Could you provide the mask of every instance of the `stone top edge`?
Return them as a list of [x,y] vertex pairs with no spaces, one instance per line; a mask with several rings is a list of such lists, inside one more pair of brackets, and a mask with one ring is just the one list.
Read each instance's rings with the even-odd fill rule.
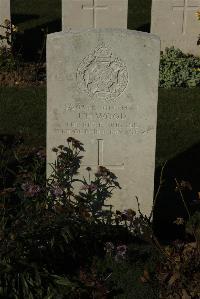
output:
[[91,29],[73,30],[69,29],[69,30],[62,31],[49,34],[47,36],[48,39],[54,39],[62,37],[66,35],[71,35],[87,33],[91,32],[92,33],[104,33],[109,32],[114,33],[114,32],[122,34],[130,35],[134,35],[140,37],[145,37],[145,38],[157,40],[159,42],[160,42],[160,38],[157,35],[150,33],[139,31],[126,29],[114,28],[106,28],[104,29]]

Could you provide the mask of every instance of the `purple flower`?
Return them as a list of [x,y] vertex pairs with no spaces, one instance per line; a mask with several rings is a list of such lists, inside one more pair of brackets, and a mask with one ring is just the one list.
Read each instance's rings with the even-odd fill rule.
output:
[[134,219],[132,218],[134,218],[136,214],[135,211],[134,211],[131,209],[128,209],[124,210],[121,214],[122,219],[125,220],[129,220],[130,221]]
[[86,184],[81,187],[81,190],[85,190],[94,191],[98,188],[97,187],[95,184],[91,183],[90,185]]
[[64,192],[62,188],[56,183],[55,182],[52,186],[52,191],[51,189],[52,194],[56,197],[58,197],[64,194],[62,193]]
[[112,242],[106,242],[105,247],[106,252],[108,255],[112,255],[112,253],[114,250],[114,246]]
[[120,245],[116,247],[116,251],[115,260],[117,261],[125,259],[127,251],[127,246],[125,245]]
[[34,184],[30,182],[25,182],[27,183],[23,183],[21,186],[22,190],[24,190],[26,198],[27,197],[33,197],[38,194],[41,190],[40,186]]
[[117,253],[124,254],[122,255],[126,254],[127,250],[127,246],[125,245],[119,245],[119,247],[118,245],[116,249]]
[[37,153],[38,158],[42,160],[45,160],[46,156],[46,154],[44,150],[42,149],[40,149]]

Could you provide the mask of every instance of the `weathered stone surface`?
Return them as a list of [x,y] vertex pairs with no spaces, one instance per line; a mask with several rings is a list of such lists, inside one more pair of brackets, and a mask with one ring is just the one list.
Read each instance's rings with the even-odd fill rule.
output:
[[[10,0],[0,0],[0,25],[4,25],[4,23],[6,19],[10,21],[11,19],[10,4]],[[0,35],[4,35],[5,33],[5,28],[4,30],[1,26],[0,29]],[[2,45],[2,41],[0,39],[0,45]],[[5,45],[5,41],[3,44]]]
[[63,30],[70,29],[77,30],[92,28],[122,28],[126,29],[127,27],[128,0],[62,0],[62,18]]
[[55,157],[51,149],[61,144],[65,144],[67,138],[72,136],[84,143],[86,151],[81,174],[86,175],[85,168],[90,165],[95,172],[100,164],[107,167],[118,176],[122,189],[115,192],[112,202],[117,209],[133,208],[137,210],[136,195],[141,203],[141,209],[148,214],[151,208],[153,195],[156,134],[157,106],[157,100],[159,69],[160,43],[158,38],[153,35],[134,31],[115,29],[102,29],[100,30],[90,30],[78,32],[56,33],[48,36],[47,47],[47,95],[48,99],[47,108],[47,136],[48,162],[54,161]]
[[195,55],[200,55],[200,49],[197,43],[198,37],[200,33],[200,23],[197,18],[195,14],[200,8],[200,0],[152,0],[151,27],[151,32],[159,36],[161,40],[161,49],[163,50],[167,47],[174,46],[181,49],[184,53],[191,53]]

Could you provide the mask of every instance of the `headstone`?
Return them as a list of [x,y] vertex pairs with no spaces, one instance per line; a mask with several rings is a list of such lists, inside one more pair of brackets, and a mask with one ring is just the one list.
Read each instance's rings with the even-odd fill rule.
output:
[[62,16],[63,30],[74,29],[72,30],[94,28],[122,28],[126,29],[127,27],[128,0],[62,0]]
[[86,175],[85,167],[90,166],[95,173],[99,165],[107,167],[116,174],[122,189],[115,192],[111,202],[115,207],[121,210],[128,208],[138,209],[135,196],[138,196],[142,211],[148,214],[151,210],[153,194],[156,135],[157,105],[158,89],[160,44],[159,39],[153,35],[134,31],[119,29],[86,30],[88,31],[49,34],[47,44],[47,152],[47,159],[48,163],[55,161],[55,154],[51,149],[61,144],[66,144],[67,137],[73,137],[81,141],[84,145],[86,150],[80,175]]
[[[11,21],[10,3],[10,0],[0,0],[0,24],[1,26],[3,25],[4,27],[5,20],[7,20]],[[0,35],[5,35],[5,30],[4,28],[0,27]],[[0,45],[2,45],[2,41],[0,39]],[[5,45],[5,41],[4,40],[3,45]]]
[[200,8],[200,0],[152,0],[151,27],[151,32],[159,36],[161,40],[161,50],[165,50],[165,48],[173,46],[180,49],[186,53],[190,53],[196,55],[200,55],[200,49],[197,43],[200,32],[200,23],[197,18],[195,14]]

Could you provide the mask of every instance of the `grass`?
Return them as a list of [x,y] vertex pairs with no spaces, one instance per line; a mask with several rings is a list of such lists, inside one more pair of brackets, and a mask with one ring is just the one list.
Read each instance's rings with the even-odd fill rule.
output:
[[151,4],[152,0],[129,0],[128,3],[129,3],[128,20],[128,29],[151,32],[150,31],[151,13]]
[[176,89],[159,89],[158,117],[157,132],[157,151],[156,155],[157,159],[157,164],[163,163],[163,161],[170,159],[187,150],[196,144],[200,142],[200,88],[190,89],[178,88]]
[[[157,134],[157,141],[156,164],[158,165],[164,162],[165,160],[170,159],[178,155],[187,150],[200,141],[200,89],[182,89],[160,89],[159,92],[158,117]],[[35,146],[40,145],[45,145],[46,119],[46,92],[44,87],[36,88],[0,88],[0,100],[1,104],[0,115],[0,134],[16,134],[20,132],[24,135],[28,143]]]
[[11,0],[11,7],[13,22],[18,26],[21,31],[44,25],[52,22],[58,19],[61,19],[61,0]]
[[143,274],[144,270],[146,269],[150,270],[155,267],[156,260],[151,257],[158,252],[150,250],[148,245],[134,243],[134,244],[129,245],[129,249],[131,252],[132,261],[130,261],[130,256],[128,260],[116,262],[112,259],[107,258],[102,261],[97,262],[97,269],[99,270],[101,269],[100,273],[105,273],[105,269],[112,269],[112,273],[108,280],[108,285],[114,286],[118,292],[114,298],[117,299],[142,299],[146,298],[150,299],[154,299],[158,298],[157,289],[151,285],[151,286],[147,283],[142,283],[140,278]]
[[26,143],[34,146],[41,145],[45,145],[45,130],[46,118],[46,92],[44,88],[40,88],[26,88],[22,89],[16,88],[0,88],[0,100],[1,104],[0,115],[0,134],[21,134],[24,136]]

